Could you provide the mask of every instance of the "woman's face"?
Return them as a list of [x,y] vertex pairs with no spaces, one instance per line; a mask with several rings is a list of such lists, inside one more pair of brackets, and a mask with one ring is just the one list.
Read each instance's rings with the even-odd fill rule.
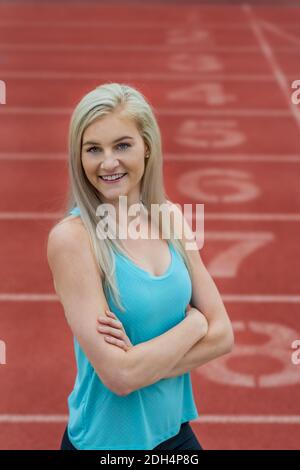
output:
[[[144,173],[146,148],[144,141],[140,135],[133,121],[116,113],[112,113],[100,118],[87,127],[83,134],[81,155],[83,168],[88,179],[93,186],[101,193],[103,201],[108,203],[119,202],[119,196],[127,196],[129,205],[139,202],[140,198],[140,190],[141,180]],[[113,181],[105,181],[102,177],[111,175],[125,175],[120,179]]]

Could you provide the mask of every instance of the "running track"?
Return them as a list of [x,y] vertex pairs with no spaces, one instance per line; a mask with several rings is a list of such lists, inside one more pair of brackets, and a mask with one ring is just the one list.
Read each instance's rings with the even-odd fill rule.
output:
[[75,4],[29,5],[2,3],[0,7],[0,78],[6,85],[6,104],[0,105],[0,284],[0,340],[6,344],[6,364],[0,364],[0,449],[57,449],[67,420],[66,399],[73,386],[75,371],[71,334],[54,291],[45,253],[47,233],[62,210],[67,181],[67,131],[70,114],[80,96],[104,81],[123,81],[142,89],[154,107],[162,130],[166,187],[170,197],[178,203],[205,203],[205,244],[201,254],[217,284],[234,325],[237,344],[233,353],[191,373],[200,418],[191,425],[205,449],[299,449],[300,415],[300,367],[291,363],[292,342],[300,338],[299,309],[300,298],[299,279],[300,194],[299,187],[300,151],[300,107],[291,102],[291,83],[300,77],[300,8],[199,6],[104,6]]

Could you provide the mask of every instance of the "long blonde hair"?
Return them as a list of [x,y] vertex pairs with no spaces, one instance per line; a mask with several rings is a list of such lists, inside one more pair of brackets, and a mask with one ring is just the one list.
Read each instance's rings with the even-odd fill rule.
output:
[[[76,106],[71,117],[69,129],[69,161],[68,165],[69,175],[69,188],[64,217],[68,216],[70,211],[75,205],[79,208],[82,222],[87,230],[96,262],[104,276],[102,285],[109,290],[117,307],[124,312],[115,278],[115,261],[112,250],[124,253],[123,246],[119,239],[108,238],[100,239],[96,233],[96,227],[99,222],[96,215],[96,209],[102,202],[101,195],[89,181],[86,176],[81,162],[82,138],[85,129],[97,119],[113,112],[122,111],[122,116],[132,119],[136,126],[148,149],[149,158],[145,158],[145,168],[141,184],[141,200],[150,215],[151,211],[151,204],[167,204],[167,199],[163,179],[163,169],[162,148],[160,130],[151,106],[141,92],[129,85],[117,83],[106,83],[97,87],[85,95]],[[174,229],[170,226],[170,239],[176,251],[181,254],[191,277],[191,266],[181,238],[174,238]],[[159,213],[159,227],[162,231],[162,220]]]

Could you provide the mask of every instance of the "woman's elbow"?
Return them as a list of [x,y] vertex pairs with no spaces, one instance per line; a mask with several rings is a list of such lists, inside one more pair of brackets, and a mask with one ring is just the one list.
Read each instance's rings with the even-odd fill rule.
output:
[[108,385],[107,384],[107,388],[109,388],[111,392],[112,392],[116,395],[123,397],[128,395],[131,391],[128,387],[121,383],[116,383]]
[[229,353],[233,350],[234,344],[234,335],[233,328],[231,323],[228,318],[227,322],[226,320],[214,322],[211,326],[208,331],[211,335],[211,338],[216,348],[216,352],[218,356],[221,356]]
[[228,354],[228,353],[232,352],[232,351],[234,347],[234,334],[232,326],[230,322],[226,327],[223,332],[223,340],[222,342],[224,346],[224,354]]
[[116,395],[121,396],[127,396],[130,392],[127,381],[125,379],[125,375],[122,371],[118,371],[120,372],[114,374],[110,374],[108,377],[104,378],[102,374],[99,373],[99,371],[96,371],[97,374],[102,383],[113,393]]
[[125,374],[120,373],[119,380],[115,382],[113,387],[114,389],[114,393],[118,395],[123,397],[128,395],[133,391],[127,379],[126,377],[125,379]]

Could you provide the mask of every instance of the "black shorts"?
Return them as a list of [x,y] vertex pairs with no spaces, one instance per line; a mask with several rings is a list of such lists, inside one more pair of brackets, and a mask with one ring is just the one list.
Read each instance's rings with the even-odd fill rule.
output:
[[[180,430],[178,434],[161,443],[152,450],[203,450],[194,433],[188,421],[181,425]],[[69,439],[66,427],[62,440],[60,450],[78,450],[72,444]]]

